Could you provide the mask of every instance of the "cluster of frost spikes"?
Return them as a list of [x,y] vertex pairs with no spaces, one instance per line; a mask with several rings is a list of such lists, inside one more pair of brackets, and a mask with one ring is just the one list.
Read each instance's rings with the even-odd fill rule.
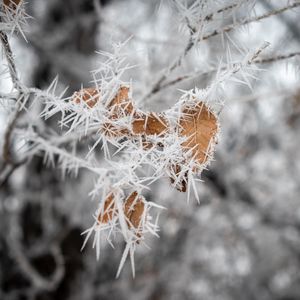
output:
[[[92,79],[90,87],[83,87],[69,98],[64,98],[65,91],[59,96],[55,96],[58,83],[57,77],[46,92],[16,84],[19,89],[15,96],[18,109],[25,112],[23,117],[24,124],[28,124],[27,130],[19,129],[15,130],[27,151],[27,158],[42,154],[46,164],[61,168],[63,177],[67,174],[78,175],[80,169],[86,169],[94,175],[94,186],[90,193],[91,197],[99,202],[98,208],[93,216],[94,220],[93,225],[83,233],[85,237],[83,248],[91,237],[99,259],[103,239],[113,247],[121,238],[126,244],[117,273],[118,277],[128,256],[131,262],[133,277],[135,273],[134,258],[135,250],[140,246],[147,246],[146,239],[148,234],[158,236],[159,229],[158,224],[159,210],[164,207],[144,199],[143,194],[153,182],[163,177],[167,177],[175,188],[182,192],[187,192],[188,201],[192,190],[199,201],[196,183],[201,173],[212,161],[219,130],[218,116],[217,111],[223,107],[218,94],[227,81],[233,80],[250,86],[248,78],[253,77],[252,72],[255,67],[253,63],[257,57],[269,44],[264,44],[252,54],[246,50],[244,60],[236,62],[232,57],[229,46],[227,53],[227,62],[220,64],[215,77],[207,88],[202,90],[196,88],[188,91],[182,91],[183,95],[170,109],[160,113],[146,112],[136,106],[132,93],[133,85],[122,80],[124,73],[131,68],[126,59],[125,43],[113,44],[113,53],[99,52],[102,58],[98,69],[92,71]],[[188,5],[188,1],[175,0],[183,22],[191,37],[184,53],[185,56],[193,45],[205,38],[204,33],[219,24],[211,20],[224,19],[227,12],[231,18],[243,4],[252,6],[253,0],[218,1],[197,0]],[[0,14],[0,31],[7,33],[22,32],[28,16],[24,13],[24,0],[10,0],[9,6],[2,0]],[[62,136],[46,127],[41,119],[51,118],[57,114],[61,116],[59,124],[63,132]],[[86,153],[77,151],[77,144],[84,138],[87,142]],[[102,146],[106,161],[99,161],[97,157],[98,145]],[[34,105],[43,105],[44,109],[39,118],[34,113]],[[170,72],[180,65],[183,55],[169,69]],[[151,214],[154,209],[158,209],[155,219]],[[243,53],[243,49],[237,49],[239,53]]]
[[[10,35],[11,35],[16,32],[21,33],[25,40],[26,40],[25,34],[24,33],[24,29],[26,29],[28,19],[31,18],[26,12],[25,9],[25,1],[21,0],[22,1],[12,1],[14,0],[7,1],[1,0],[0,3],[0,31],[2,31]],[[9,5],[7,5],[8,3],[9,1]]]
[[[49,118],[57,114],[61,114],[60,126],[65,131],[63,136],[54,135],[42,136],[33,130],[26,131],[25,139],[30,145],[27,155],[31,157],[40,153],[44,156],[46,162],[62,169],[62,173],[71,172],[76,176],[80,169],[86,169],[94,174],[95,184],[90,196],[99,201],[99,208],[94,216],[95,220],[94,225],[86,231],[87,235],[85,245],[90,236],[94,233],[94,244],[98,258],[100,254],[101,240],[105,238],[110,245],[114,245],[114,238],[122,237],[126,244],[118,272],[119,274],[129,254],[134,275],[134,252],[138,246],[146,245],[145,238],[148,234],[156,235],[159,230],[157,223],[157,217],[153,219],[150,212],[154,209],[162,209],[163,207],[148,201],[142,196],[144,190],[149,189],[148,185],[164,176],[172,176],[182,180],[181,171],[185,174],[194,166],[187,164],[181,168],[180,174],[172,174],[171,165],[180,165],[183,156],[190,154],[183,151],[181,145],[185,138],[179,136],[174,129],[162,136],[154,134],[147,137],[147,142],[155,146],[149,148],[144,146],[144,136],[138,135],[131,137],[113,137],[104,133],[100,130],[106,122],[111,122],[115,126],[123,128],[131,128],[134,115],[121,112],[119,118],[111,120],[107,117],[107,105],[113,99],[121,86],[132,87],[119,79],[129,67],[125,62],[122,47],[119,43],[114,48],[114,54],[106,54],[107,60],[101,64],[101,68],[93,72],[93,80],[92,84],[97,93],[88,93],[89,101],[94,101],[92,107],[84,98],[86,94],[79,92],[68,98],[63,98],[63,94],[59,97],[54,96],[57,84],[57,78],[46,92],[29,91],[34,94],[33,105],[42,101],[45,107],[41,115],[44,118]],[[68,141],[75,141],[87,136],[91,137],[94,142],[83,156],[76,152],[76,147],[68,151],[64,146]],[[130,223],[133,217],[131,213],[124,211],[129,194],[136,192],[138,196],[138,205],[143,205],[139,216],[133,221],[134,225]],[[99,216],[104,213],[108,205],[106,199],[113,192],[113,201],[115,210],[110,218],[104,222],[99,221]],[[176,105],[172,111],[164,112],[171,127],[176,125],[179,111]],[[101,144],[106,156],[106,163],[100,162],[94,156],[97,144]],[[116,146],[121,155],[112,157],[110,144]],[[129,91],[128,98],[133,97]],[[187,102],[183,99],[179,103]],[[194,185],[192,179],[188,181]],[[139,108],[135,109],[140,113]]]
[[[98,210],[94,213],[94,224],[86,231],[85,246],[90,237],[94,236],[93,244],[98,258],[103,239],[113,247],[120,238],[124,240],[126,245],[121,259],[118,276],[129,255],[134,275],[134,252],[138,246],[146,245],[145,238],[149,233],[157,237],[158,231],[157,218],[151,217],[151,210],[156,209],[161,210],[162,206],[146,201],[143,194],[153,182],[163,177],[169,178],[172,185],[181,192],[187,192],[188,201],[192,190],[199,202],[196,182],[200,180],[199,176],[212,160],[219,130],[217,109],[222,108],[222,102],[218,101],[220,88],[239,73],[247,75],[252,62],[267,45],[263,46],[253,53],[247,54],[241,63],[229,63],[226,69],[220,68],[210,86],[203,90],[197,88],[187,91],[182,91],[182,97],[169,109],[160,113],[146,112],[136,105],[132,96],[132,85],[121,80],[122,76],[131,66],[127,65],[124,44],[115,44],[112,53],[100,53],[105,59],[97,70],[93,70],[91,85],[76,92],[70,97],[66,98],[53,96],[58,82],[56,78],[47,92],[27,91],[34,94],[33,103],[43,102],[45,107],[41,115],[43,119],[59,114],[61,118],[59,123],[64,133],[60,135],[52,133],[48,136],[40,136],[38,132],[30,131],[24,136],[30,143],[30,156],[40,153],[51,163],[62,169],[63,175],[67,171],[76,175],[80,169],[86,169],[94,175],[94,187],[90,193],[91,197],[99,202]],[[90,142],[83,154],[77,152],[75,144],[83,138]],[[96,154],[97,145],[102,146],[106,161],[100,163]],[[198,130],[202,125],[210,129],[205,136],[206,146],[200,140],[202,132]],[[69,147],[65,148],[66,143]]]

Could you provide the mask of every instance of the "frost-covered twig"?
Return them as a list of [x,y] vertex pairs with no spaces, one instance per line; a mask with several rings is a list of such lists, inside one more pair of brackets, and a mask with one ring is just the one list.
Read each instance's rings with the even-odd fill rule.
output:
[[[289,10],[296,8],[300,6],[299,0],[285,6],[275,10],[265,13],[261,15],[252,17],[253,18],[248,18],[243,21],[239,21],[226,26],[215,30],[210,33],[206,34],[200,36],[197,42],[205,41],[215,36],[229,32],[238,28],[245,25],[263,20],[272,16],[275,16]],[[179,66],[180,66],[183,59],[189,52],[192,48],[192,43],[195,43],[197,41],[189,41],[182,55],[179,56],[167,69],[162,72],[163,74],[156,81],[153,85],[149,92],[142,98],[145,100],[154,94],[160,91],[163,86],[164,89],[165,84],[164,84],[169,75]],[[183,75],[182,78],[186,78]]]
[[272,11],[267,12],[261,15],[246,19],[244,21],[240,21],[229,25],[219,29],[217,29],[210,33],[203,36],[199,41],[210,39],[212,37],[229,32],[242,26],[244,26],[254,22],[258,22],[264,19],[283,13],[288,10],[290,10],[296,8],[300,6],[300,2],[298,1],[297,1],[292,2],[292,3],[278,9],[276,9]]
[[253,62],[257,64],[262,64],[273,63],[279,61],[288,59],[293,58],[299,56],[300,56],[300,51],[296,52],[294,52],[286,54],[280,54],[268,57],[263,57],[259,59],[255,59]]
[[1,42],[4,52],[6,60],[8,64],[8,67],[12,81],[14,86],[17,90],[21,90],[22,89],[21,84],[18,77],[17,71],[14,60],[12,51],[10,45],[8,41],[8,37],[6,33],[2,31],[0,31],[0,38]]
[[194,32],[198,31],[197,27],[202,24],[207,22],[208,23],[214,21],[220,14],[223,18],[226,13],[230,12],[229,16],[232,16],[236,10],[237,10],[244,6],[243,5],[256,2],[252,0],[244,0],[238,1],[234,3],[231,3],[222,7],[218,7],[218,3],[206,1],[196,0],[189,8],[186,2],[179,0],[174,0],[178,9],[179,13],[182,14],[182,18],[192,18],[194,25],[190,24],[188,25]]
[[[195,78],[199,78],[199,80],[210,76],[217,72],[219,70],[216,68],[212,68],[212,69],[205,72],[201,71],[189,73],[181,75],[176,78],[166,82],[160,86],[160,90],[152,93],[154,94],[162,91],[165,89],[175,85],[186,80],[189,80]],[[299,56],[300,56],[300,52],[291,52],[293,53],[284,54],[280,54],[272,56],[259,58],[260,59],[256,59],[251,63],[258,64],[265,64],[277,62],[283,60],[285,60]],[[224,71],[226,68],[226,66],[219,68]]]
[[[213,91],[241,70],[246,70],[267,46],[267,43],[248,55],[239,63],[228,62],[228,68],[223,72],[219,71],[211,85],[205,90],[195,89],[183,92],[182,96],[173,107],[162,113],[144,112],[135,103],[131,93],[132,86],[122,82],[121,77],[126,70],[130,68],[122,51],[123,45],[115,45],[113,53],[101,53],[108,58],[101,66],[92,73],[94,87],[84,88],[66,99],[36,92],[37,97],[42,100],[45,106],[41,116],[45,118],[49,118],[61,113],[61,126],[67,130],[64,137],[55,137],[48,140],[36,134],[23,135],[31,146],[27,155],[32,156],[42,152],[45,159],[63,170],[63,176],[68,170],[76,175],[81,167],[94,173],[95,183],[90,195],[99,199],[99,207],[94,216],[95,222],[86,232],[86,241],[94,234],[93,244],[99,257],[103,237],[112,247],[115,236],[121,236],[126,243],[118,274],[124,265],[126,257],[130,256],[134,276],[134,253],[138,244],[143,242],[145,233],[157,234],[158,229],[157,222],[152,223],[148,208],[162,208],[145,200],[142,193],[155,181],[162,177],[168,177],[175,188],[182,192],[187,192],[188,201],[192,191],[200,202],[196,186],[197,178],[212,160],[219,130],[218,116],[210,104],[218,101]],[[98,138],[85,158],[77,156],[75,147],[68,152],[61,147],[64,141],[69,141],[88,134],[91,129]],[[106,156],[106,163],[100,167],[93,155],[95,147],[101,143]],[[123,153],[112,160],[109,149],[110,143],[117,147],[117,152]],[[131,211],[128,207],[131,202],[130,207],[139,206]],[[55,90],[55,81],[50,89]],[[138,213],[138,217],[133,218],[134,212]]]

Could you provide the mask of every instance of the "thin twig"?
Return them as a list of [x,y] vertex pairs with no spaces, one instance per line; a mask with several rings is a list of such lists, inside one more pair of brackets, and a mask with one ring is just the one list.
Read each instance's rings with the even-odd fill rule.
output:
[[217,35],[218,35],[232,31],[232,30],[242,26],[247,25],[251,23],[260,21],[269,17],[278,15],[288,10],[293,9],[299,6],[300,6],[300,2],[298,1],[294,3],[281,8],[276,10],[270,11],[266,13],[259,16],[255,16],[255,17],[244,20],[244,21],[231,24],[220,29],[215,30],[212,32],[202,37],[199,41],[206,40]]
[[[12,224],[11,230],[7,236],[7,242],[10,246],[11,253],[13,257],[17,263],[20,269],[23,273],[32,283],[34,287],[38,290],[45,290],[50,291],[54,290],[61,281],[64,276],[65,272],[64,262],[64,258],[58,245],[55,245],[51,247],[50,251],[54,258],[56,264],[56,268],[54,274],[50,278],[46,278],[41,275],[32,265],[30,261],[26,256],[22,247],[19,240],[19,235],[16,231],[16,224]],[[16,223],[16,218],[13,218]]]
[[216,11],[209,14],[208,14],[201,19],[200,22],[202,21],[209,22],[213,21],[215,19],[216,15],[233,10],[240,7],[241,6],[247,2],[249,2],[249,0],[245,0],[245,2],[244,3],[242,2],[234,3],[227,6],[221,8]]
[[[156,93],[165,89],[169,87],[177,84],[183,81],[192,79],[198,77],[204,78],[211,75],[215,73],[218,69],[214,68],[214,69],[204,72],[199,71],[197,72],[185,74],[180,76],[161,85],[159,90]],[[283,60],[289,59],[298,56],[300,56],[300,52],[292,52],[294,53],[284,54],[280,54],[275,56],[267,57],[259,59],[254,59],[252,63],[259,64],[264,64],[276,62]],[[227,69],[224,67],[220,69],[222,70]]]
[[300,56],[300,51],[296,52],[294,52],[287,54],[281,54],[276,56],[264,58],[259,59],[255,59],[254,62],[254,63],[259,64],[263,64],[275,62],[292,58],[298,56]]
[[238,6],[242,4],[240,3],[236,3],[229,5],[218,10],[214,13],[209,14],[205,16],[204,21],[212,21],[214,18],[216,14],[220,14],[227,11],[231,10],[238,7]]

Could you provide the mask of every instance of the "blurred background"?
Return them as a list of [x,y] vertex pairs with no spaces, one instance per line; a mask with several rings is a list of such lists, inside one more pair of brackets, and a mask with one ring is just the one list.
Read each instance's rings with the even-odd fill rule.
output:
[[[136,254],[136,278],[132,279],[129,261],[125,266],[120,278],[115,277],[122,251],[122,244],[114,250],[107,244],[97,262],[91,243],[81,252],[83,240],[81,233],[93,223],[92,215],[97,207],[97,201],[92,202],[88,194],[93,187],[88,172],[81,172],[77,178],[61,178],[60,170],[44,166],[42,157],[34,157],[25,164],[15,167],[0,183],[0,299],[64,300],[69,299],[152,299],[203,299],[208,300],[251,299],[300,300],[300,113],[299,54],[287,59],[278,59],[280,55],[288,56],[300,50],[300,7],[230,31],[208,39],[194,46],[176,70],[168,75],[169,84],[156,92],[152,88],[157,78],[184,50],[190,38],[182,24],[183,15],[172,0],[143,0],[28,0],[26,11],[31,17],[26,34],[27,42],[20,36],[15,36],[11,42],[21,80],[29,86],[46,89],[58,74],[60,83],[59,90],[68,87],[68,95],[84,86],[88,86],[91,79],[90,71],[96,69],[99,63],[99,55],[96,51],[111,51],[111,43],[128,41],[125,48],[131,65],[136,66],[128,71],[125,80],[132,80],[134,97],[141,107],[160,111],[173,105],[181,95],[180,89],[204,88],[210,84],[220,63],[230,47],[233,59],[237,61],[244,59],[244,49],[255,50],[266,40],[272,44],[261,56],[265,63],[257,64],[258,70],[248,86],[237,82],[227,82],[224,88],[225,106],[220,116],[221,132],[214,160],[209,169],[202,174],[203,182],[198,185],[200,204],[193,199],[187,204],[186,196],[170,186],[168,179],[160,180],[152,186],[145,198],[169,208],[160,216],[160,237],[149,240],[150,250],[140,248]],[[286,1],[258,0],[253,11],[253,1],[216,1],[214,8],[236,3],[245,5],[219,14],[205,28],[205,33],[288,5]],[[0,131],[2,148],[8,116],[4,104],[0,108]],[[9,76],[5,74],[0,77],[0,93],[10,92],[11,88]],[[45,123],[52,128],[57,128],[57,119],[51,119]],[[1,56],[0,74],[6,68]],[[192,0],[187,2],[188,8],[194,4]]]

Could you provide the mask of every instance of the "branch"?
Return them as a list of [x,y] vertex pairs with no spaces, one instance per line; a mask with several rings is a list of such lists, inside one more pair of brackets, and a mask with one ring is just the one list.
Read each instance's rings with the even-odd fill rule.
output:
[[[12,157],[11,150],[11,136],[21,112],[18,105],[17,106],[11,121],[8,125],[5,132],[3,150],[3,157],[4,163],[1,167],[0,172],[0,188],[4,186],[10,177],[17,168],[26,162],[26,160],[18,161],[20,162],[15,162]],[[3,47],[5,58],[6,58],[10,75],[14,88],[18,91],[19,95],[23,93],[23,89],[18,76],[16,66],[15,64],[11,47],[9,43],[7,34],[3,31],[0,31],[0,40]],[[7,99],[14,99],[12,97]],[[3,95],[0,95],[1,99]],[[16,95],[16,100],[18,97]],[[0,21],[1,23],[1,16]]]
[[4,163],[1,167],[0,172],[0,189],[6,184],[10,177],[17,168],[24,164],[27,160],[28,159],[24,159],[19,161],[14,161],[11,151],[11,136],[14,129],[16,125],[17,120],[19,117],[22,111],[16,110],[14,115],[11,121],[8,125],[6,129],[4,137],[3,152],[2,154]]
[[10,75],[14,86],[17,90],[22,91],[22,87],[17,74],[17,71],[13,57],[13,54],[9,43],[7,34],[2,31],[0,31],[0,39],[4,50],[4,54],[6,58],[8,65]]

